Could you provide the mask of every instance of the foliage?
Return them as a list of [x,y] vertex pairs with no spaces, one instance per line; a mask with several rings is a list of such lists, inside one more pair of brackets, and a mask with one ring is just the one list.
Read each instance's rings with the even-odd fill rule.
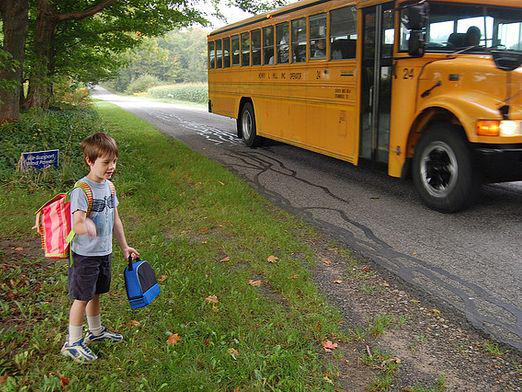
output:
[[[0,127],[0,173],[0,183],[13,182],[20,184],[27,184],[28,188],[32,189],[36,186],[41,185],[56,187],[62,186],[72,179],[78,177],[84,170],[78,142],[90,134],[99,131],[99,120],[97,114],[91,110],[81,110],[48,111],[32,110],[22,115],[20,121],[16,123],[6,124]],[[16,171],[21,152],[46,150],[49,149],[60,149],[60,166],[59,170],[49,169],[39,173],[27,172],[23,173]]]
[[139,77],[147,74],[155,77],[164,83],[197,82],[203,82],[207,80],[206,56],[206,32],[198,27],[189,29],[175,30],[159,38],[151,38],[143,39],[140,46],[127,52],[121,56],[122,61],[126,64],[108,84],[110,88],[120,92],[127,91],[129,84]]
[[[90,366],[81,366],[58,354],[66,336],[69,301],[66,294],[67,276],[65,260],[45,261],[39,253],[32,254],[31,242],[37,247],[38,238],[28,239],[25,235],[36,208],[59,189],[39,188],[37,193],[29,194],[26,184],[5,185],[0,193],[0,205],[8,213],[0,237],[7,253],[0,278],[0,375],[8,376],[4,385],[14,385],[13,390],[132,391],[223,391],[230,390],[329,391],[335,389],[324,376],[328,368],[319,342],[330,336],[339,336],[340,315],[328,305],[315,286],[309,269],[316,256],[304,240],[318,235],[301,221],[276,208],[226,169],[159,133],[149,124],[107,103],[98,103],[103,123],[119,143],[120,155],[115,181],[128,240],[154,266],[163,292],[150,307],[136,311],[129,309],[121,274],[115,272],[111,292],[103,297],[103,323],[122,333],[126,341],[120,345],[100,344],[92,347],[100,358]],[[114,271],[121,271],[125,260],[115,246]],[[248,285],[248,279],[262,279],[264,283],[259,288]],[[271,253],[279,257],[277,264],[265,261]]]
[[62,77],[55,79],[54,88],[54,93],[53,106],[59,108],[68,108],[75,107],[86,108],[91,102],[88,89],[84,83],[76,82],[69,77]]
[[208,88],[206,83],[194,83],[190,84],[169,85],[154,87],[148,90],[148,92],[151,97],[165,99],[171,99],[183,101],[187,101],[206,104],[208,101]]
[[148,74],[144,74],[134,80],[128,85],[127,89],[127,93],[133,94],[146,91],[150,88],[156,86],[160,84],[160,80],[156,77]]

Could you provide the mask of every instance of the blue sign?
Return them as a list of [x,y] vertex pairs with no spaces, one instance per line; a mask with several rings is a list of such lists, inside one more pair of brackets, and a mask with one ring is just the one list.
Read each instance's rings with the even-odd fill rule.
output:
[[52,150],[32,152],[22,152],[20,160],[20,166],[23,171],[30,169],[41,170],[49,167],[53,167],[58,168],[59,164],[59,151],[58,149]]

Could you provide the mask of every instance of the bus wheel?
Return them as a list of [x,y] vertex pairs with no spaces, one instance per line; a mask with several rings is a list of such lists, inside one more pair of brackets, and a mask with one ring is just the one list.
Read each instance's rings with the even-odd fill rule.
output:
[[248,102],[244,104],[244,105],[241,111],[240,118],[240,124],[242,133],[242,137],[245,144],[250,147],[257,147],[260,143],[260,138],[256,132],[256,125],[254,111],[252,104]]
[[454,212],[465,209],[475,201],[479,191],[480,183],[478,174],[474,168],[472,154],[464,138],[457,127],[442,123],[431,126],[424,134],[415,148],[413,163],[413,179],[416,189],[424,203],[431,208],[443,212]]

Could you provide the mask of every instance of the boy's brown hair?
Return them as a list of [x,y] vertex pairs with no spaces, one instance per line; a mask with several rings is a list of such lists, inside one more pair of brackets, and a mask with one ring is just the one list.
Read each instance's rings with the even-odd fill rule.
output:
[[83,152],[84,158],[94,163],[98,157],[105,156],[109,156],[111,159],[118,156],[118,148],[115,140],[111,137],[104,133],[100,132],[92,135],[86,138],[81,142],[80,146]]

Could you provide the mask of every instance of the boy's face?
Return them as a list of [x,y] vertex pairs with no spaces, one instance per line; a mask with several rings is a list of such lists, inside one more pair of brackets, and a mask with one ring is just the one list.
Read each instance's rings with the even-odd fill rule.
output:
[[90,168],[89,176],[94,180],[100,182],[107,179],[111,178],[116,168],[117,156],[105,156],[100,156],[93,162],[86,158],[86,161]]

